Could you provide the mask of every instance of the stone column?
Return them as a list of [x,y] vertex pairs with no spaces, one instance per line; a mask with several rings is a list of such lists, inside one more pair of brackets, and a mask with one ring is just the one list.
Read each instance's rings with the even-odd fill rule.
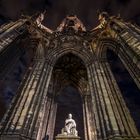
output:
[[37,124],[37,125],[39,128],[38,132],[37,139],[38,140],[45,138],[49,136],[47,132],[48,131],[48,127],[50,123],[49,120],[50,122],[50,117],[52,113],[51,114],[52,109],[51,111],[53,104],[53,98],[47,97],[45,101],[45,106],[43,110],[43,113],[41,114],[43,114],[41,118],[42,121]]
[[92,106],[92,102],[91,95],[85,95],[83,98],[84,102],[83,100],[83,107],[84,121],[84,126],[85,132],[84,130],[85,134],[85,140],[97,140],[96,135],[96,128],[95,123],[93,110]]
[[[89,68],[88,72],[90,75],[89,79],[92,97],[93,106],[96,126],[98,139],[113,139],[118,138],[118,137],[123,139],[123,136],[134,138],[134,136],[138,136],[138,134],[136,128],[127,108],[124,101],[121,97],[121,94],[116,83],[116,82],[111,75],[111,71],[107,71],[108,68],[104,66],[105,61],[104,63],[98,62],[94,62]],[[110,84],[110,81],[114,81],[112,82]]]
[[49,137],[49,140],[53,140],[55,125],[56,115],[57,109],[57,105],[55,101],[53,100],[55,99],[52,99],[51,112],[50,111],[49,122],[48,123],[46,135],[50,136]]
[[36,57],[38,58],[34,60],[34,64],[31,71],[27,78],[21,86],[18,93],[12,103],[10,107],[2,121],[1,126],[1,138],[5,140],[9,138],[9,134],[12,139],[12,136],[15,137],[15,140],[21,139],[21,137],[27,139],[36,139],[38,131],[39,128],[37,124],[40,124],[42,117],[42,112],[45,105],[47,92],[52,70],[52,66],[48,63],[50,62],[45,62],[44,58]]
[[137,131],[136,127],[132,118],[128,109],[122,96],[121,92],[113,75],[109,65],[108,62],[103,62],[102,65],[104,68],[105,75],[109,78],[108,79],[109,86],[111,90],[112,91],[110,95],[112,98],[112,102],[114,105],[113,107],[114,111],[117,121],[121,134],[124,135],[131,136],[129,137],[137,136],[139,135]]

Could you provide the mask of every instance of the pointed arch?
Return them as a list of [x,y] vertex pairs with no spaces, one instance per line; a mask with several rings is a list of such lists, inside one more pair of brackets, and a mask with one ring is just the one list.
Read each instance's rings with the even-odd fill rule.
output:
[[109,49],[113,51],[120,59],[132,77],[139,89],[140,89],[140,71],[139,62],[135,61],[135,55],[129,47],[124,44],[122,44],[111,38],[108,38],[100,40],[98,46],[96,50],[97,57],[100,59],[98,60],[105,61],[103,60],[107,61],[107,49]]

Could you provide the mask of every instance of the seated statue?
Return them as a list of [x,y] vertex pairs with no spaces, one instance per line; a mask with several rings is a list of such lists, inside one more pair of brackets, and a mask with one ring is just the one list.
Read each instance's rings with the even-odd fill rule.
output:
[[69,135],[78,136],[78,133],[76,129],[76,124],[75,120],[72,119],[72,114],[69,114],[68,117],[69,118],[65,120],[65,126],[62,130],[62,134]]

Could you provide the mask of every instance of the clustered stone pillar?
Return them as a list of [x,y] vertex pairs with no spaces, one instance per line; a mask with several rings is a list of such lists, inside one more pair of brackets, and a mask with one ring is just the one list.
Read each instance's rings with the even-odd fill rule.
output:
[[21,137],[25,139],[36,139],[40,123],[41,123],[43,112],[44,107],[46,104],[47,92],[52,70],[52,66],[48,63],[50,62],[45,62],[44,58],[36,57],[35,56],[34,63],[34,64],[32,68],[30,68],[30,72],[29,74],[23,82],[25,83],[20,88],[18,93],[15,97],[5,116],[2,121],[1,126],[1,139],[3,140],[12,139],[16,140],[21,139]]
[[91,95],[89,94],[88,94],[84,96],[83,99],[83,108],[84,122],[85,137],[85,140],[97,140],[96,132],[96,128],[94,119],[94,115],[92,105],[93,107]]
[[93,105],[94,115],[96,126],[97,138],[100,140],[105,139],[126,138],[130,138],[135,139],[138,135],[135,125],[125,104],[125,103],[121,95],[121,93],[111,72],[107,62],[105,62],[95,61],[89,68],[88,70],[90,86],[91,90]]

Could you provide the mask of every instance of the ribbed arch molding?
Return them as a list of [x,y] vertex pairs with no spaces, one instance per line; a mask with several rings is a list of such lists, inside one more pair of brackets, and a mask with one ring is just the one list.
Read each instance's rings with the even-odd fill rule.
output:
[[137,64],[134,60],[134,55],[132,51],[127,45],[123,45],[116,41],[112,39],[104,39],[100,40],[96,50],[96,53],[99,60],[103,61],[107,61],[107,49],[109,49],[113,51],[117,56],[118,54],[118,56],[123,63],[126,68],[132,77],[139,88],[140,88],[140,69],[138,63]]

